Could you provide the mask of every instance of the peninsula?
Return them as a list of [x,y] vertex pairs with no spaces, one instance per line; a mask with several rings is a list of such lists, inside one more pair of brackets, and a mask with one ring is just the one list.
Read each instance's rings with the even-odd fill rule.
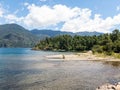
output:
[[38,50],[57,51],[62,51],[79,52],[87,52],[85,53],[78,53],[70,55],[61,55],[47,56],[47,58],[57,59],[61,59],[62,58],[66,60],[103,60],[116,61],[120,61],[120,34],[119,30],[115,29],[117,30],[115,30],[111,33],[109,33],[97,36],[96,35],[92,36],[80,36],[74,35],[76,36],[65,35],[55,36],[57,37],[46,38],[46,39],[39,42],[33,49]]

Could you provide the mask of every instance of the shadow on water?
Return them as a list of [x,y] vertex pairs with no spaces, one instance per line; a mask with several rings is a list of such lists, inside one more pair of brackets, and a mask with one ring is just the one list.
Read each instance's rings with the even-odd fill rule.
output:
[[106,61],[104,62],[103,63],[103,64],[108,65],[110,65],[114,67],[120,67],[120,62],[114,61]]

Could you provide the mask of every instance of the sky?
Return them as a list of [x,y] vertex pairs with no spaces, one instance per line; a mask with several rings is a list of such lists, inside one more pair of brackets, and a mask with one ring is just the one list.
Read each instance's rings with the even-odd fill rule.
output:
[[0,0],[0,24],[4,24],[15,23],[20,25],[30,30],[35,29],[48,29],[65,31],[72,32],[76,32],[87,31],[92,32],[94,31],[108,33],[114,30],[115,29],[120,29],[120,0]]

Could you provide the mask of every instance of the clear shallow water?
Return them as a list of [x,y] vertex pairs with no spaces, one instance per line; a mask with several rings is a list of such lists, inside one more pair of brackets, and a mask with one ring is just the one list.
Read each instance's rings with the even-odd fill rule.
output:
[[[57,61],[44,59],[46,55],[50,55],[62,53],[63,52],[53,52],[37,51],[33,51],[28,48],[1,48],[0,51],[0,90],[95,90],[95,88],[107,82],[112,83],[114,83],[120,81],[120,63],[118,62],[101,62],[83,61]],[[69,53],[64,53],[67,54]]]

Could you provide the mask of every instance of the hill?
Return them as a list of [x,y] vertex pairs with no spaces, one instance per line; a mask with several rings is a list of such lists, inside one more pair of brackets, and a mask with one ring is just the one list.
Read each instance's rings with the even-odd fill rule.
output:
[[20,26],[16,24],[3,24],[5,25],[0,25],[0,47],[31,47],[35,45],[38,40],[38,38],[26,29],[21,26]]

